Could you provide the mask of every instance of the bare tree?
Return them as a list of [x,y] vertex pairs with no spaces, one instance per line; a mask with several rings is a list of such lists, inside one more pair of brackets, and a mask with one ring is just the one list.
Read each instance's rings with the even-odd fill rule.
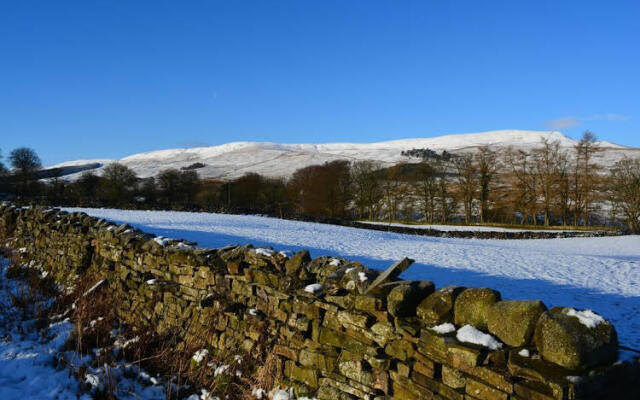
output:
[[0,177],[1,177],[6,173],[6,169],[2,161],[2,153],[0,149]]
[[477,181],[478,185],[478,196],[480,203],[480,219],[481,223],[487,222],[488,218],[491,191],[498,168],[497,154],[486,146],[482,146],[474,156],[477,170],[478,177]]
[[534,171],[538,184],[538,195],[542,205],[542,209],[544,216],[544,225],[549,227],[551,211],[558,193],[559,180],[560,144],[558,141],[553,142],[543,139],[540,147],[533,150]]
[[10,154],[9,158],[13,168],[20,173],[27,173],[32,174],[36,172],[41,166],[41,161],[39,157],[33,149],[24,147],[22,147],[13,150]]
[[76,199],[81,205],[95,205],[97,199],[98,191],[100,184],[100,178],[93,171],[85,171],[72,185],[72,189]]
[[567,151],[563,150],[558,153],[557,166],[557,188],[556,205],[560,212],[563,226],[566,226],[569,218],[571,194],[570,173],[570,157]]
[[465,222],[470,224],[472,214],[473,202],[475,197],[476,191],[477,168],[474,162],[472,154],[465,154],[455,158],[454,163],[457,172],[456,179],[457,186],[460,198],[463,204],[465,216]]
[[136,200],[140,205],[140,203],[144,204],[148,206],[158,203],[158,191],[156,179],[154,176],[141,179],[140,180],[137,185],[137,196]]
[[425,161],[415,165],[415,172],[413,176],[414,182],[414,191],[420,204],[426,220],[430,224],[434,222],[436,208],[436,204],[438,192],[437,177],[437,170],[433,165]]
[[124,165],[117,163],[113,163],[108,165],[104,168],[102,178],[100,190],[102,197],[108,204],[116,206],[127,205],[132,201],[137,181],[137,176],[132,170]]
[[192,207],[195,202],[196,196],[200,188],[200,179],[197,171],[193,170],[181,170],[180,173],[180,180],[179,184],[180,198],[184,205],[189,208]]
[[455,209],[457,204],[455,197],[451,195],[449,188],[451,183],[451,179],[448,170],[447,163],[441,162],[443,163],[436,164],[436,168],[439,172],[437,176],[437,185],[438,207],[441,222],[445,223],[449,221],[451,215]]
[[523,224],[527,221],[527,217],[531,216],[533,225],[537,224],[537,180],[534,171],[534,164],[529,153],[511,148],[505,152],[505,164],[509,167],[511,186],[510,200],[511,208],[514,212],[519,212],[522,214],[521,223]]
[[398,216],[399,204],[405,193],[406,186],[403,181],[403,174],[404,164],[399,164],[391,167],[387,168],[385,177],[382,182],[382,188],[384,195],[384,204],[386,209],[388,222],[390,222]]
[[640,158],[633,159],[625,158],[615,164],[611,170],[608,185],[608,190],[613,203],[624,215],[629,228],[632,232],[640,233]]
[[589,223],[589,217],[597,181],[597,171],[599,167],[593,160],[595,154],[601,150],[596,143],[597,140],[595,134],[587,130],[584,133],[581,139],[575,147],[575,153],[574,186],[573,190],[574,196],[574,208],[575,212],[574,219],[574,225],[578,224],[577,216],[581,213],[584,226]]
[[13,150],[10,154],[9,159],[13,168],[13,173],[18,183],[18,192],[21,197],[31,193],[30,187],[30,183],[36,180],[36,173],[41,167],[41,161],[38,155],[32,148],[22,147]]
[[328,216],[334,218],[344,218],[350,201],[350,194],[349,190],[350,175],[349,162],[344,160],[336,160],[320,165],[307,166],[296,171],[288,182],[288,190],[293,200],[298,206],[298,210],[304,214],[316,216]]
[[7,170],[2,161],[2,154],[0,150],[0,191],[3,191],[6,183]]
[[180,183],[181,175],[179,170],[175,169],[166,169],[159,173],[156,178],[156,183],[160,200],[166,206],[174,204],[181,195],[180,190]]
[[360,219],[366,215],[368,219],[373,220],[377,213],[378,203],[382,197],[381,180],[379,176],[379,170],[382,168],[379,162],[365,160],[353,163],[351,167],[351,180],[354,186],[354,199],[359,211]]

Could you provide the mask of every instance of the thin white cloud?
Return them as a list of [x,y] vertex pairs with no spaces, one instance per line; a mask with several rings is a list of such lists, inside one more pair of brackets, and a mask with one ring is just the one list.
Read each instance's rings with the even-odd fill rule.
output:
[[555,130],[560,130],[569,128],[574,127],[580,125],[580,120],[575,117],[567,116],[569,117],[564,117],[560,118],[552,119],[545,122],[544,125],[550,129]]
[[628,120],[628,117],[623,115],[612,113],[607,113],[603,114],[595,114],[590,116],[583,119],[585,121],[604,120],[608,121],[621,122]]
[[580,117],[568,116],[545,121],[544,125],[548,128],[554,130],[559,130],[566,129],[578,126],[585,122],[596,121],[600,121],[623,122],[628,120],[628,116],[612,113],[605,113],[603,114],[595,114],[585,117]]

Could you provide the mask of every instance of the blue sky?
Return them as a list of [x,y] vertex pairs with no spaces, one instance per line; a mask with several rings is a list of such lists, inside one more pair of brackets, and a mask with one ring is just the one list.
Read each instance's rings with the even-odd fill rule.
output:
[[602,139],[640,147],[640,2],[636,1],[304,1],[54,1],[4,0],[0,2],[0,148],[5,156],[13,147],[32,146],[47,164],[78,158],[114,157],[163,148],[210,145],[243,140],[290,142],[371,141],[504,129],[560,130],[575,138],[588,128]]

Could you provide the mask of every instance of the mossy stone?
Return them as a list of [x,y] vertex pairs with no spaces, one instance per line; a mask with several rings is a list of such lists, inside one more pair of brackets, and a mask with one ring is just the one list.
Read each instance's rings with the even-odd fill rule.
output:
[[471,288],[462,292],[455,301],[454,312],[454,320],[456,325],[464,325],[469,324],[481,330],[487,330],[487,324],[489,309],[497,302],[501,300],[501,296],[499,292],[488,288]]
[[390,314],[396,317],[408,317],[415,316],[417,307],[422,300],[434,292],[435,287],[432,282],[424,281],[419,281],[415,282],[409,282],[397,284],[389,293],[387,296],[387,308]]
[[505,343],[510,346],[518,347],[530,344],[536,324],[541,314],[547,310],[546,306],[540,301],[499,301],[491,306],[488,313],[488,318],[487,322],[489,331]]
[[576,317],[567,314],[568,308],[556,307],[542,314],[537,323],[534,334],[534,340],[540,354],[545,359],[561,366],[572,369],[600,365],[614,362],[617,358],[617,334],[613,325],[606,321],[598,324],[594,327],[589,327],[584,324]]
[[418,306],[416,312],[418,317],[425,321],[426,325],[435,325],[453,321],[453,315],[454,303],[459,294],[466,288],[458,286],[447,286],[436,291],[424,299]]
[[306,250],[302,250],[293,255],[290,259],[286,261],[285,266],[286,274],[290,276],[294,276],[298,274],[301,269],[308,264],[311,260],[310,253]]
[[415,351],[414,347],[409,341],[401,340],[393,340],[386,345],[384,350],[386,354],[399,360],[404,361],[412,357]]

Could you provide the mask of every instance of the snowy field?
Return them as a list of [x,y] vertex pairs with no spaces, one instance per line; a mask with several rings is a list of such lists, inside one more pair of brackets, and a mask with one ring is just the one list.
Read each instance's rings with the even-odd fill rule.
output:
[[441,231],[462,231],[485,232],[571,232],[571,231],[556,229],[527,229],[509,228],[486,226],[473,226],[451,225],[427,224],[411,224],[393,223],[378,221],[357,221],[360,223],[381,226],[387,226],[418,229],[431,229]]
[[74,208],[67,211],[81,211],[118,222],[126,222],[143,230],[164,236],[191,240],[207,247],[221,247],[226,245],[251,243],[255,246],[271,246],[279,250],[310,249],[312,256],[333,255],[359,261],[369,267],[383,269],[407,255],[417,261],[402,277],[409,279],[431,280],[439,287],[452,284],[480,287],[489,287],[500,290],[504,299],[541,299],[549,306],[570,306],[595,310],[614,323],[618,331],[621,344],[640,349],[640,240],[640,236],[522,240],[481,240],[426,237],[262,217],[221,214]]

